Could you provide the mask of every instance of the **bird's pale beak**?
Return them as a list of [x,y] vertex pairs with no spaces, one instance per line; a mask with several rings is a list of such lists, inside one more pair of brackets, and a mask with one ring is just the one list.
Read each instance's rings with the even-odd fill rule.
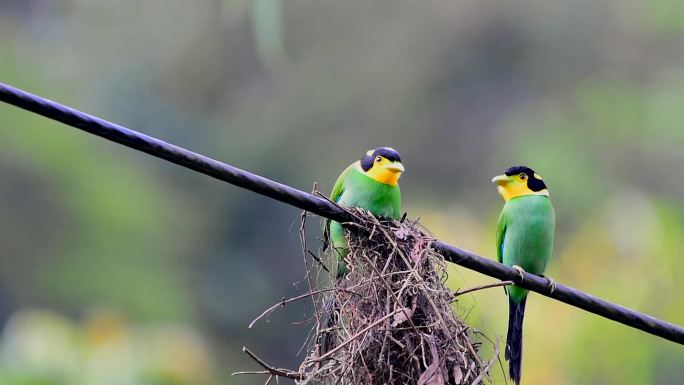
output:
[[510,177],[504,174],[503,175],[499,175],[495,177],[492,179],[492,183],[494,183],[500,186],[503,186],[510,182]]
[[399,162],[393,162],[385,165],[384,167],[388,170],[395,173],[403,173],[405,170],[403,165]]

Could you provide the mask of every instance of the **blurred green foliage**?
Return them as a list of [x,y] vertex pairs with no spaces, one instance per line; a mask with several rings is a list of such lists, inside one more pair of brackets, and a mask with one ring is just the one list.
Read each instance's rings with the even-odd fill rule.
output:
[[[310,189],[314,180],[327,191],[341,170],[373,146],[390,145],[401,151],[408,171],[402,180],[405,208],[443,240],[493,257],[494,225],[502,203],[488,180],[511,164],[526,163],[540,172],[550,187],[559,220],[556,251],[549,273],[558,281],[673,322],[684,324],[680,252],[684,247],[684,129],[684,6],[677,0],[568,2],[422,1],[201,0],[91,1],[77,0],[8,0],[0,2],[0,80],[302,189]],[[0,316],[5,326],[0,341],[0,382],[13,385],[102,384],[116,383],[165,384],[263,383],[263,378],[230,378],[230,372],[255,368],[239,351],[246,344],[275,365],[294,368],[308,328],[289,324],[306,318],[307,308],[292,306],[272,316],[272,321],[246,333],[246,326],[260,311],[284,296],[300,293],[303,270],[298,242],[296,210],[125,149],[5,105],[0,105]],[[680,347],[533,294],[527,309],[524,375],[527,384],[671,384],[681,381],[684,352]],[[475,327],[492,336],[504,334],[507,302],[499,289],[466,295],[456,308]],[[450,284],[456,288],[491,282],[489,278],[454,267]]]

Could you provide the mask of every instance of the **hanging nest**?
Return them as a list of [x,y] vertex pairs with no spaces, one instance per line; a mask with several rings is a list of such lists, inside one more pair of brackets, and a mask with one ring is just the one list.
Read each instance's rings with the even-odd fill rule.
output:
[[381,221],[358,210],[351,210],[359,222],[347,226],[349,253],[346,259],[348,273],[342,278],[333,281],[330,292],[322,298],[313,346],[299,369],[303,379],[297,383],[353,385],[364,384],[416,384],[421,385],[454,384],[477,384],[486,379],[492,362],[485,364],[478,354],[479,344],[471,341],[469,327],[454,314],[452,304],[455,300],[455,294],[445,286],[447,276],[445,259],[428,247],[434,239],[414,222]]
[[[346,259],[348,271],[343,278],[322,279],[326,283],[320,284],[321,276],[332,277],[337,267],[323,265],[320,258],[306,247],[303,222],[301,229],[302,244],[306,255],[314,259],[316,268],[308,268],[307,279],[311,288],[307,294],[280,302],[264,312],[257,320],[289,302],[309,297],[314,298],[313,335],[309,340],[306,357],[297,371],[273,368],[260,361],[267,374],[292,378],[297,384],[334,385],[379,385],[406,384],[429,385],[474,384],[490,382],[489,372],[498,356],[498,349],[494,345],[494,357],[485,362],[479,355],[480,343],[470,340],[475,332],[455,315],[452,305],[460,293],[449,290],[445,285],[447,275],[444,258],[429,247],[434,238],[418,225],[409,221],[382,221],[360,210],[352,209],[350,213],[356,217],[356,221],[345,226],[350,251]],[[326,258],[333,259],[329,250]],[[246,352],[259,361],[250,351]]]

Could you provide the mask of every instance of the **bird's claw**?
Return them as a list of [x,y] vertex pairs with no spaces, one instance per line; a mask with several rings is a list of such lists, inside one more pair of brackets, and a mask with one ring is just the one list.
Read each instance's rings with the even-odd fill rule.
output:
[[550,293],[552,294],[556,290],[557,282],[552,278],[548,276],[543,276],[545,275],[541,276],[546,279],[548,281],[548,285],[550,288]]
[[513,265],[512,268],[517,271],[518,274],[520,278],[520,282],[522,282],[524,279],[525,270],[521,267],[517,265]]

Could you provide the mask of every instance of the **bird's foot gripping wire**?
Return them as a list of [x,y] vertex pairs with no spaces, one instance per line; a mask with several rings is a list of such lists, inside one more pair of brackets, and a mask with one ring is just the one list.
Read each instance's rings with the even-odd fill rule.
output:
[[548,276],[544,275],[540,276],[544,278],[548,281],[548,285],[550,288],[550,293],[552,294],[556,290],[557,282],[552,278]]
[[522,282],[524,279],[525,270],[521,267],[517,265],[512,265],[514,266],[510,266],[515,270],[516,270],[520,278],[520,282]]

